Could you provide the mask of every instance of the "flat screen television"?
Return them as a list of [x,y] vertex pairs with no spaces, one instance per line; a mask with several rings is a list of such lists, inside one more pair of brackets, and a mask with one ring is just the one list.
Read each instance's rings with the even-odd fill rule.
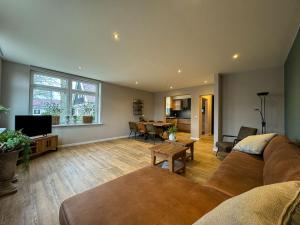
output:
[[52,117],[48,115],[16,115],[15,118],[15,130],[22,130],[22,134],[23,133],[28,136],[33,137],[31,136],[46,135],[53,132],[52,131]]

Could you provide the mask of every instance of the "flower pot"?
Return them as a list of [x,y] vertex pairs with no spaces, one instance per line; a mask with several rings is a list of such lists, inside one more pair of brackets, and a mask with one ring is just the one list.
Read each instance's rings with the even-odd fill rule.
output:
[[93,121],[93,116],[83,116],[83,123],[92,123]]
[[59,125],[60,123],[60,116],[52,116],[52,125]]
[[176,141],[176,137],[175,133],[170,133],[169,136],[169,140],[172,141]]
[[4,153],[0,153],[0,196],[11,194],[17,192],[17,188],[16,187],[12,182],[13,182],[15,178],[16,164],[19,152],[20,151],[11,151],[13,152]]

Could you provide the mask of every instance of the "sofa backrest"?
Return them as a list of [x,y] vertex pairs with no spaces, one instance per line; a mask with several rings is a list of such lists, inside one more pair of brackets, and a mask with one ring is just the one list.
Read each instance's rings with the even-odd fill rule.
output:
[[300,180],[300,147],[290,142],[288,138],[284,136],[279,135],[274,137],[266,147],[263,154],[264,159],[265,163],[263,173],[263,179],[265,185],[270,184],[289,181],[296,180]]

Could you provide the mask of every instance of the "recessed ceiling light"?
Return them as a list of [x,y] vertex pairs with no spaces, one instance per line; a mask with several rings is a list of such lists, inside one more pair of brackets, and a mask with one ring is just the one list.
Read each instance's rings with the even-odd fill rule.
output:
[[113,34],[113,38],[115,41],[119,41],[120,40],[120,36],[118,32],[114,32]]
[[173,86],[170,86],[170,89],[173,89]]
[[82,67],[80,66],[77,67],[79,68],[77,69],[82,70]]
[[209,82],[207,81],[206,79],[204,82],[205,84]]
[[135,81],[135,84],[138,85],[138,81]]
[[239,58],[239,54],[237,53],[233,55],[232,58],[235,59]]
[[180,70],[179,68],[177,72],[180,74],[182,72],[181,68]]

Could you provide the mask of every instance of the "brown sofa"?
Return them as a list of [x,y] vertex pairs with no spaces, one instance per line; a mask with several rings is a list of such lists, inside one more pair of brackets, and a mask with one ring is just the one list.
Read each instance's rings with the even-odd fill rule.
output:
[[212,177],[203,185],[197,184],[183,177],[155,167],[147,167],[116,179],[70,198],[64,201],[61,206],[59,217],[61,225],[108,225],[112,224],[137,225],[165,225],[169,224],[176,225],[192,224],[202,216],[230,197],[240,194],[253,188],[258,186],[293,180],[300,180],[300,148],[293,144],[284,136],[276,136],[266,147],[262,156],[255,156],[239,152],[233,152],[229,154]]

